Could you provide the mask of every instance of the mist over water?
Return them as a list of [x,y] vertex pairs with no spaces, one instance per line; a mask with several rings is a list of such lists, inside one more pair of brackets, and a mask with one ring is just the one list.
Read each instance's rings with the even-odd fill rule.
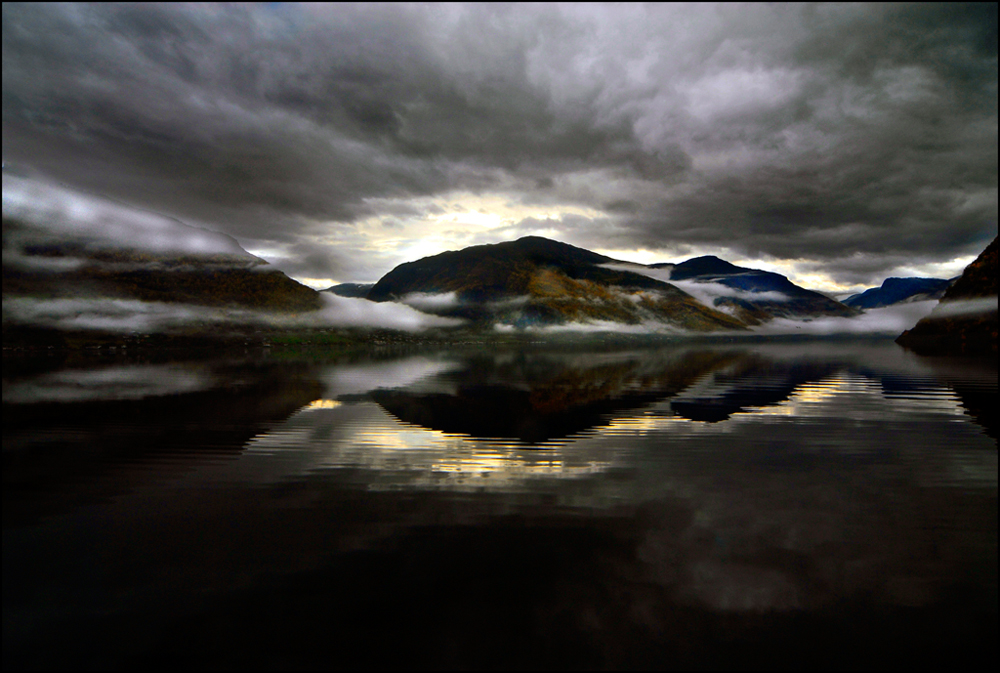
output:
[[4,360],[4,666],[176,664],[189,666],[418,665],[455,666],[883,666],[996,658],[997,572],[997,376],[996,361],[918,358],[889,343],[871,341],[618,349],[581,344],[430,348],[305,357],[262,352],[186,361],[107,355],[62,362],[47,358]]

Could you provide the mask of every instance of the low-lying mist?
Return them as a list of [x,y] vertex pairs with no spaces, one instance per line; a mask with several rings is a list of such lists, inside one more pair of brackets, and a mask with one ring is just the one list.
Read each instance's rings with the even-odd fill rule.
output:
[[66,330],[93,330],[124,333],[135,332],[149,333],[153,332],[252,325],[273,329],[348,327],[404,330],[409,332],[438,327],[452,327],[462,324],[462,320],[426,314],[402,304],[388,302],[379,303],[321,293],[323,307],[316,311],[287,314],[236,308],[216,308],[187,304],[104,298],[69,298],[41,299],[24,297],[5,299],[3,303],[3,322]]
[[[407,304],[392,302],[376,302],[321,293],[323,307],[316,311],[286,314],[235,308],[216,308],[187,304],[104,298],[65,298],[41,299],[22,297],[4,299],[3,322],[66,330],[95,330],[113,332],[152,332],[245,325],[253,325],[268,329],[363,328],[399,330],[413,332],[434,328],[449,328],[466,324],[464,320],[425,313]],[[869,310],[856,317],[822,317],[809,320],[776,319],[751,329],[751,335],[775,335],[900,334],[931,313],[940,317],[996,310],[996,298],[950,302],[940,305],[934,299]],[[607,321],[591,321],[542,326],[519,327],[498,323],[493,326],[495,332],[549,334],[572,333],[604,333],[674,335],[689,334],[685,330],[662,322],[648,321],[637,324],[624,324]],[[749,333],[734,331],[732,337]]]
[[783,318],[777,318],[753,329],[754,334],[773,335],[804,334],[821,335],[856,334],[876,334],[897,335],[912,327],[922,318],[930,313],[937,304],[937,300],[927,300],[918,302],[899,304],[887,307],[869,310],[857,316],[849,317],[824,316],[808,320],[794,320]]
[[[180,276],[170,276],[171,271],[198,275],[207,269],[236,264],[246,269],[263,270],[271,268],[242,249],[232,237],[186,225],[177,220],[36,179],[7,173],[3,174],[4,259],[6,295],[3,304],[3,323],[73,331],[86,330],[125,333],[138,332],[209,331],[228,326],[249,326],[271,329],[371,328],[414,332],[434,328],[448,328],[473,324],[453,316],[464,306],[456,293],[412,293],[395,302],[375,302],[323,292],[315,303],[310,296],[297,298],[298,304],[276,298],[269,304],[229,305],[231,295],[210,298],[217,306],[198,305],[199,297],[165,290],[159,295],[106,292],[99,286],[102,279],[118,274],[134,274],[120,283],[124,288],[143,273],[158,274],[163,286],[170,289]],[[997,310],[997,298],[944,302],[930,300],[899,304],[850,317],[777,318],[750,329],[752,335],[900,334],[929,314],[942,318]],[[599,319],[558,324],[523,326],[513,318],[531,299],[525,295],[484,304],[480,325],[498,332],[556,334],[567,332],[682,335],[690,333],[644,308],[643,299],[656,299],[656,292],[611,292],[636,323]],[[608,268],[629,271],[672,283],[709,308],[733,312],[714,303],[721,298],[784,302],[790,298],[779,292],[751,292],[712,282],[670,281],[672,270],[624,263],[602,265]],[[28,286],[18,289],[16,279],[33,275],[45,280],[45,287]],[[599,297],[574,297],[577,304],[601,304]],[[206,274],[206,287],[197,286],[199,292],[211,292],[215,282]],[[253,289],[240,285],[243,293],[265,293],[264,285]],[[310,292],[285,278],[301,294]],[[237,281],[242,284],[258,275],[253,273]],[[7,269],[17,270],[8,284]]]
[[[783,318],[776,318],[762,325],[751,328],[749,332],[712,332],[711,335],[726,335],[735,337],[753,335],[866,335],[897,335],[912,327],[922,318],[930,314],[937,304],[937,299],[910,303],[870,310],[858,316],[848,317],[833,317],[825,316],[812,319],[795,320]],[[610,322],[594,321],[524,328],[528,331],[546,334],[574,332],[583,333],[614,332],[629,334],[670,335],[704,335],[704,332],[689,332],[675,326],[655,321],[648,321],[637,324],[625,325]],[[497,331],[512,332],[516,329],[508,325],[496,325]],[[965,310],[983,312],[978,300],[974,305],[969,305]],[[947,310],[962,310],[955,301],[956,306]]]

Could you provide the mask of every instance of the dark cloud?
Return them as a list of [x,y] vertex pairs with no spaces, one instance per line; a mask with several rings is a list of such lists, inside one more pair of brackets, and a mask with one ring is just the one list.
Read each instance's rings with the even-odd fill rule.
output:
[[320,279],[334,277],[342,270],[350,267],[350,261],[343,258],[343,254],[336,249],[324,246],[318,247],[311,243],[304,241],[297,241],[282,248],[280,255],[273,256],[272,263],[286,273],[296,277],[304,277]]
[[387,5],[178,7],[173,5],[25,5],[3,4],[3,143],[5,160],[25,163],[61,180],[225,231],[240,238],[283,245],[286,271],[319,278],[359,267],[352,249],[316,250],[317,223],[346,230],[365,217],[430,213],[434,205],[409,206],[405,200],[462,191],[507,194],[523,203],[589,207],[606,215],[588,221],[564,217],[564,240],[575,244],[662,249],[721,246],[748,256],[816,260],[844,280],[860,278],[852,258],[946,260],[978,252],[997,232],[997,5],[803,5],[717,6]]

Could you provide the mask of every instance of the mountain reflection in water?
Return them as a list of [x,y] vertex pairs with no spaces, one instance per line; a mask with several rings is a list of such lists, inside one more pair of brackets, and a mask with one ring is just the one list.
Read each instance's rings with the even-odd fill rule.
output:
[[891,344],[861,341],[713,347],[607,348],[527,346],[488,350],[472,347],[331,357],[263,355],[188,361],[140,361],[121,355],[72,360],[4,358],[4,666],[19,667],[162,665],[275,667],[368,665],[501,666],[895,666],[997,658],[997,470],[995,361],[918,358]]

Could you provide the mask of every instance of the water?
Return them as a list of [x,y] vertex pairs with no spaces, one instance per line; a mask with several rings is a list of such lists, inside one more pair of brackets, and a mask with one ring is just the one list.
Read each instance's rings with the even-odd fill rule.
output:
[[889,343],[861,341],[617,349],[598,346],[444,347],[334,355],[260,352],[182,360],[155,353],[5,358],[3,392],[3,655],[5,667],[107,666],[272,667],[406,666],[491,667],[880,667],[997,659],[997,361],[919,358]]

